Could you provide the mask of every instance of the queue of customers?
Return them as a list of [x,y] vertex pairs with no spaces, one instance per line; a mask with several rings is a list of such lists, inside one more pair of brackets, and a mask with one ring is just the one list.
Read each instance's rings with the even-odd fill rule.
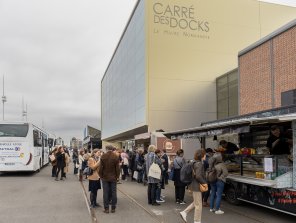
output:
[[[90,207],[94,208],[102,206],[97,201],[97,194],[98,190],[103,189],[103,205],[105,213],[109,213],[111,206],[111,213],[115,213],[117,202],[117,184],[121,183],[129,178],[138,183],[148,184],[147,191],[147,200],[149,205],[158,206],[165,202],[165,197],[162,193],[168,183],[170,168],[173,173],[170,179],[174,181],[175,193],[175,203],[181,205],[185,205],[185,191],[188,187],[192,193],[193,201],[187,208],[180,212],[182,219],[187,223],[187,214],[194,209],[194,223],[201,222],[202,207],[210,207],[210,211],[216,214],[221,214],[225,213],[220,209],[221,200],[224,187],[228,173],[225,165],[222,160],[222,155],[218,152],[214,153],[213,149],[197,149],[191,162],[193,174],[192,182],[190,184],[182,182],[182,168],[188,164],[184,157],[184,151],[181,149],[177,151],[174,160],[170,161],[165,149],[163,150],[157,149],[155,145],[150,145],[146,152],[142,147],[132,151],[127,151],[108,145],[105,153],[98,149],[94,149],[91,153],[84,149],[79,150],[73,150],[72,156],[74,167],[74,174],[79,176],[79,180],[88,179],[89,183],[90,201]],[[64,180],[68,171],[70,156],[67,148],[60,146],[53,150],[50,157],[52,165],[52,176],[57,180]],[[205,173],[208,169],[215,169],[217,176],[217,181],[210,183],[206,182]],[[160,171],[157,176],[150,173],[153,166]],[[199,185],[207,185],[208,191],[201,191]],[[210,197],[210,203],[207,202]]]

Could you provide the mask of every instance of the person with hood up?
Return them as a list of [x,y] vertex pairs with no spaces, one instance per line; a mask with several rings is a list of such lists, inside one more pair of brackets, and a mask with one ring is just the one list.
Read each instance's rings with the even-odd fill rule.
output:
[[190,185],[191,189],[193,193],[193,201],[184,211],[180,212],[180,214],[182,218],[185,222],[187,222],[186,218],[188,213],[192,210],[195,209],[194,216],[194,223],[201,223],[202,207],[202,194],[200,190],[200,185],[207,185],[207,183],[205,177],[204,166],[202,162],[202,160],[204,157],[206,153],[204,149],[197,149],[194,156],[193,167],[193,179],[191,184]]
[[[221,153],[215,153],[211,159],[209,161],[209,169],[214,168],[216,169],[217,177],[217,181],[213,183],[211,183],[210,205],[210,211],[215,213],[216,214],[225,214],[223,213],[225,212],[220,209],[220,205],[225,183],[226,183],[226,178],[228,175],[228,171],[226,167],[226,166],[222,160],[222,156]],[[215,199],[216,201],[216,206],[215,203]]]

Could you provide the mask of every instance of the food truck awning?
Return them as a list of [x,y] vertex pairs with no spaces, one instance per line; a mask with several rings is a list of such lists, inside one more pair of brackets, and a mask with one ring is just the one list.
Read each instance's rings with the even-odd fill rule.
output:
[[291,121],[296,120],[296,113],[291,114],[275,116],[263,117],[258,118],[258,117],[238,117],[231,119],[211,122],[207,123],[203,123],[198,127],[180,130],[176,131],[164,132],[163,134],[167,137],[172,139],[185,138],[197,138],[205,136],[211,136],[224,134],[239,133],[249,132],[249,126],[253,125],[257,125],[265,123],[272,123],[276,124],[277,123]]

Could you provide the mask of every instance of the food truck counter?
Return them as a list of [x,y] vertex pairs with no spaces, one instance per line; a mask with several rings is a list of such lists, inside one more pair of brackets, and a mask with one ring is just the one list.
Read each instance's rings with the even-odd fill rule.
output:
[[224,157],[226,165],[229,171],[229,175],[228,179],[237,180],[235,181],[261,186],[266,186],[274,188],[292,188],[292,179],[293,163],[288,159],[287,155],[225,155]]

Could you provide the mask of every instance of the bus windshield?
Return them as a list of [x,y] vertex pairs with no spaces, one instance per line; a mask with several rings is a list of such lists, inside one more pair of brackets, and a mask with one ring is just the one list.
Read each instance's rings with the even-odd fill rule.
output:
[[0,124],[0,137],[25,137],[27,136],[29,127],[28,124]]

